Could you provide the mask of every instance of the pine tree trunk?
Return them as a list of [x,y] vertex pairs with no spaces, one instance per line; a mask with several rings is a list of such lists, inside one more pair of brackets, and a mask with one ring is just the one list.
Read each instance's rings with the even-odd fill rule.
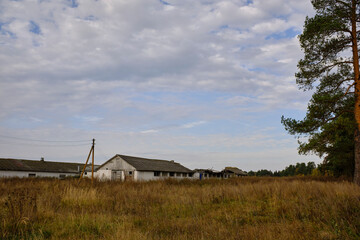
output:
[[356,24],[357,14],[356,10],[357,8],[357,4],[355,0],[352,0],[352,15],[351,19],[352,23],[352,39],[353,61],[354,74],[355,88],[355,102],[354,113],[357,127],[355,133],[355,165],[354,178],[354,182],[360,185],[360,130],[360,90],[359,67],[359,57],[358,52],[357,35],[357,31]]

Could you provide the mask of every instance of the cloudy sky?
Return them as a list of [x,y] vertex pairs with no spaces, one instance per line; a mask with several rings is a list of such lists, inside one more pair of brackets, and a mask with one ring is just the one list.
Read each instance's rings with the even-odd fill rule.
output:
[[1,0],[0,8],[0,157],[5,157],[62,161],[84,162],[90,148],[91,139],[96,138],[95,158],[98,165],[116,154],[122,154],[153,158],[174,160],[190,168],[213,168],[219,170],[226,166],[235,166],[245,170],[271,169],[278,170],[297,162],[322,161],[315,156],[298,156],[297,151],[297,140],[286,133],[280,121],[282,115],[299,119],[304,117],[310,94],[298,90],[294,78],[297,62],[303,56],[296,36],[301,33],[305,17],[315,14],[309,0],[226,0],[222,1],[204,0],[81,0],[63,1],[39,0],[17,1]]

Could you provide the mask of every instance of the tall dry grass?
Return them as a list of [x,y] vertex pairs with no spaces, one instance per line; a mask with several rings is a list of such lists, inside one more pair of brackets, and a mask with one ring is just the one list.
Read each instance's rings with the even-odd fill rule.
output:
[[79,185],[76,180],[34,179],[0,179],[0,239],[360,239],[360,187],[348,182],[322,181],[327,179],[301,178],[250,178],[198,181],[165,181],[136,183],[132,182],[96,182],[93,187],[89,181],[82,181]]

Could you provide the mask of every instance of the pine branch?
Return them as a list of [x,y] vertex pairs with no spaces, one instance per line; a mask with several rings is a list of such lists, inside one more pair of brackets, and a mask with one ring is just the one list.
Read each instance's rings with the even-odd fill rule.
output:
[[355,80],[352,78],[347,78],[343,80],[338,83],[335,89],[336,92],[344,82]]
[[335,116],[323,121],[323,124],[328,123],[328,122],[336,119],[342,115],[342,114],[347,113],[353,113],[353,111],[347,110],[342,110],[339,114],[335,115]]
[[335,0],[335,2],[343,5],[349,8],[353,7],[349,4],[343,1],[339,0]]

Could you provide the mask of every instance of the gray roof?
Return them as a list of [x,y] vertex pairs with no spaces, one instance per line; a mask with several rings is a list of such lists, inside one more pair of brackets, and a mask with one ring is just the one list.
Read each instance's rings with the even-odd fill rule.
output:
[[[0,170],[5,171],[20,171],[43,172],[48,172],[71,173],[78,173],[82,171],[84,164],[78,163],[58,162],[39,160],[12,159],[10,158],[0,158]],[[89,171],[89,164],[87,167],[87,171]],[[98,165],[94,166],[97,167]]]
[[226,168],[222,171],[226,172],[230,172],[238,175],[243,175],[243,176],[247,175],[247,173],[236,167],[224,167]]
[[187,173],[192,172],[191,170],[185,167],[180,164],[173,161],[162,160],[156,159],[150,159],[137,157],[122,155],[120,155],[119,154],[114,157],[118,156],[128,163],[133,166],[136,170],[141,171],[153,171],[172,172],[176,172]]

